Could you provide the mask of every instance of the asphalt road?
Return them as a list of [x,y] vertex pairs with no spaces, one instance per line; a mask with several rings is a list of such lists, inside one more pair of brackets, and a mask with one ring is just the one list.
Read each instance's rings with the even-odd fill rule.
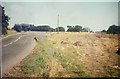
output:
[[5,38],[2,39],[2,73],[4,73],[8,71],[10,69],[15,65],[17,64],[24,58],[29,54],[30,54],[32,49],[35,47],[36,43],[35,39],[33,38],[36,37],[41,37],[41,38],[45,36],[45,33],[35,32],[27,32],[23,33],[17,34],[10,36],[9,36]]

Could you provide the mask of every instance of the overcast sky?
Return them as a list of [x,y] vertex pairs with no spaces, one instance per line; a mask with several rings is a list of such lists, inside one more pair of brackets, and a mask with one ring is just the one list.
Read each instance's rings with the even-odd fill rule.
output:
[[57,27],[57,17],[58,13],[60,17],[60,26],[62,26],[66,28],[67,25],[72,25],[72,26],[76,25],[80,25],[84,27],[89,27],[93,30],[95,31],[100,30],[106,29],[111,25],[115,24],[118,25],[118,3],[116,2],[2,2],[2,4],[5,8],[6,12],[7,15],[11,17],[10,22],[10,24],[11,28],[14,24],[19,23],[17,24],[24,23],[28,23],[36,25],[49,25],[54,28]]
[[120,1],[120,0],[0,0],[3,2],[116,2]]

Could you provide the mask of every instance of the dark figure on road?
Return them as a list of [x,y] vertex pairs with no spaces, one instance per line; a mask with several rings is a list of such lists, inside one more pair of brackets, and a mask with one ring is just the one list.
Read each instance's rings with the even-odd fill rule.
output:
[[36,37],[34,37],[35,41],[37,42],[38,41]]

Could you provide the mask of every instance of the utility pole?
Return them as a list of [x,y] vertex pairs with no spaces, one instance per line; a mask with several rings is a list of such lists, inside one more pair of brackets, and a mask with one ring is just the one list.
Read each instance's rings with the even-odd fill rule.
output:
[[58,33],[59,31],[59,13],[58,16],[58,24],[57,22],[58,29]]

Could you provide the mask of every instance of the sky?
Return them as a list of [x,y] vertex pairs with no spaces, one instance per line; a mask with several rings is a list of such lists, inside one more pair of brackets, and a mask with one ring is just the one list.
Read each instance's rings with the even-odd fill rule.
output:
[[118,24],[120,27],[120,1],[118,4]]
[[3,2],[116,2],[120,1],[120,0],[0,0]]
[[58,15],[59,13],[59,26],[61,26],[67,29],[67,25],[75,26],[76,25],[80,25],[83,27],[88,27],[92,30],[95,31],[99,31],[105,29],[107,30],[109,26],[114,24],[118,25],[118,2],[13,2],[8,2],[5,0],[3,0],[7,2],[2,2],[2,4],[5,8],[6,14],[11,17],[10,22],[10,27],[14,26],[14,24],[19,24],[24,23],[38,25],[48,25],[54,28],[58,27],[57,26],[57,21]]

